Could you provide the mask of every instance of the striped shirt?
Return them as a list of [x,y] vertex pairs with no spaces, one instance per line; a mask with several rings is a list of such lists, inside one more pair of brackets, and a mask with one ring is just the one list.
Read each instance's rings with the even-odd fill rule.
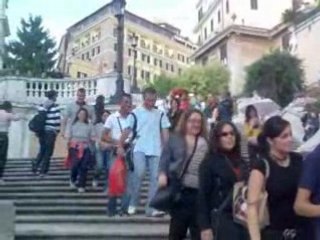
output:
[[45,130],[60,132],[61,120],[61,113],[60,106],[56,104],[54,104],[49,107],[50,108],[45,108],[44,106],[40,106],[38,110],[41,111],[46,111],[46,117],[45,126]]

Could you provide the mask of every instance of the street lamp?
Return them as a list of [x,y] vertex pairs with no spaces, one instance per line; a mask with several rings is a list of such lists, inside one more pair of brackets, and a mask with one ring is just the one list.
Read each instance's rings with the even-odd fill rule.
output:
[[137,70],[136,66],[137,56],[138,36],[137,37],[135,33],[132,36],[132,41],[131,45],[133,49],[134,58],[133,59],[133,82],[131,88],[131,92],[134,93],[138,93],[140,90],[137,85]]
[[112,4],[114,10],[114,14],[118,21],[117,34],[117,70],[116,91],[114,95],[110,97],[110,103],[114,104],[119,102],[119,101],[124,93],[125,93],[124,89],[123,68],[123,60],[124,38],[124,21],[125,11],[126,1],[124,0],[113,0],[111,4]]

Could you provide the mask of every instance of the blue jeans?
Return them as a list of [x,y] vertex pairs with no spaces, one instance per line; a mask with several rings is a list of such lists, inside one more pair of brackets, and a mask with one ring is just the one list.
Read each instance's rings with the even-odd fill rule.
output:
[[100,148],[96,146],[95,151],[96,161],[94,175],[94,180],[98,181],[101,175],[104,180],[105,186],[106,189],[107,187],[108,176],[109,166],[110,152],[107,150],[100,150]]
[[146,214],[148,215],[152,213],[154,209],[150,208],[149,205],[151,200],[155,194],[157,189],[158,184],[157,180],[158,174],[159,161],[160,161],[159,157],[155,156],[147,156],[142,152],[134,152],[133,157],[134,167],[134,171],[130,179],[130,194],[131,198],[130,202],[130,206],[137,207],[139,203],[141,184],[145,174],[147,167],[150,173],[150,184],[148,194],[148,199],[146,209]]
[[81,188],[85,188],[86,184],[87,174],[89,166],[89,163],[91,159],[91,153],[89,148],[86,148],[81,159],[78,159],[77,154],[78,150],[74,148],[70,148],[69,150],[69,154],[72,160],[72,164],[70,180],[74,183],[78,182],[77,183],[77,187]]
[[[121,207],[120,207],[122,212],[125,213],[127,212],[130,200],[130,196],[129,192],[131,187],[130,183],[132,182],[129,180],[131,177],[130,173],[131,172],[127,171],[127,180],[126,193],[121,197]],[[115,215],[117,212],[117,201],[118,197],[109,197],[108,207],[108,211],[109,215]],[[116,159],[116,156],[110,154],[110,160],[108,165],[108,169],[112,169],[111,168],[114,163]]]

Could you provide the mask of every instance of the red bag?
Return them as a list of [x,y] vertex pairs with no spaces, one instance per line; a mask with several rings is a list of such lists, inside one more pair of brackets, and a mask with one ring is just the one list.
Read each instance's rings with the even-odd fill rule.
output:
[[72,161],[70,154],[68,153],[67,157],[64,159],[64,161],[63,165],[65,169],[71,169]]
[[125,162],[123,157],[117,157],[109,172],[109,176],[108,180],[109,186],[108,195],[112,197],[119,197],[123,195],[125,193],[126,189],[126,167]]

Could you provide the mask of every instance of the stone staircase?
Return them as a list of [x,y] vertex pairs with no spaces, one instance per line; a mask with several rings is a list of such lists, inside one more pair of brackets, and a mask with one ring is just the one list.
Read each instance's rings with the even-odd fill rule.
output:
[[[30,172],[31,159],[8,159],[4,178],[6,182],[5,186],[0,186],[0,200],[10,200],[14,201],[16,208],[16,221],[15,232],[16,240],[84,240],[117,239],[122,240],[145,239],[162,240],[167,239],[169,218],[147,218],[144,214],[144,207],[141,205],[138,210],[138,214],[134,216],[108,218],[106,212],[108,200],[106,194],[102,192],[102,188],[92,189],[91,184],[92,174],[90,174],[87,183],[87,192],[80,194],[69,188],[69,171],[64,169],[62,160],[56,159],[52,160],[51,165],[50,174],[43,179],[39,179]],[[144,181],[142,189],[141,204],[145,204],[147,193],[147,186],[148,182]]]

